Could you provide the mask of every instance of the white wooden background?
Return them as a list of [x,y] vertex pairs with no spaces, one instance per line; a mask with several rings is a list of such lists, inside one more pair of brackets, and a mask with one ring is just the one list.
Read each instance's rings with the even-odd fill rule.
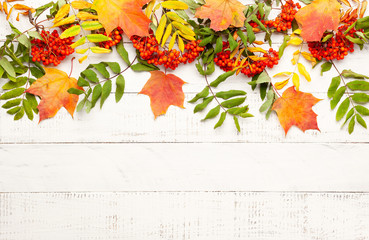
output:
[[[268,121],[257,111],[262,103],[257,94],[252,92],[244,76],[232,77],[228,83],[220,86],[217,90],[234,89],[245,89],[249,92],[247,101],[255,118],[240,121],[242,132],[237,133],[230,118],[221,129],[213,130],[214,121],[200,122],[204,115],[192,113],[194,106],[186,103],[184,110],[171,106],[166,116],[154,120],[147,95],[137,95],[149,77],[148,73],[126,72],[126,92],[122,101],[116,104],[113,96],[108,99],[102,110],[96,108],[89,114],[76,112],[74,121],[63,108],[55,118],[38,124],[38,118],[31,122],[25,119],[15,122],[4,111],[0,112],[0,240],[27,239],[216,239],[352,239],[358,240],[369,239],[369,164],[368,131],[359,127],[350,136],[335,120],[335,112],[331,111],[325,93],[335,72],[330,72],[321,77],[318,68],[310,72],[313,80],[310,84],[302,80],[301,91],[312,92],[316,97],[324,99],[313,108],[318,114],[318,123],[321,131],[308,131],[304,134],[296,128],[292,128],[286,137],[274,113]],[[206,85],[192,64],[180,68],[175,73],[188,83],[184,87],[187,101]],[[363,51],[358,50],[336,65],[340,69],[349,68],[360,73],[369,74],[367,65],[369,48],[366,44]],[[107,59],[121,61],[115,54],[104,57],[91,56],[88,62],[75,66],[74,77],[90,63],[96,63]],[[278,67],[269,72],[293,70],[290,60],[294,47],[290,47]],[[0,40],[10,31],[3,14],[0,14],[1,27]],[[48,2],[48,0],[26,0],[27,4],[36,7]],[[69,72],[69,60],[60,67]],[[126,45],[132,56],[134,52],[131,46]],[[278,48],[281,41],[276,41],[273,47]],[[10,19],[15,22],[15,15]]]

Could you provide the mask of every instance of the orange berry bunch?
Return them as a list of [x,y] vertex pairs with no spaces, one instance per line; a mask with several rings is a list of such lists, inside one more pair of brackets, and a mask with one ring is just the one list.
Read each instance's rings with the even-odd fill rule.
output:
[[[324,58],[329,61],[335,59],[339,60],[343,59],[349,52],[354,52],[354,44],[345,37],[348,36],[354,38],[354,34],[357,30],[353,28],[345,34],[345,32],[350,25],[356,21],[356,19],[352,19],[352,20],[339,27],[337,33],[332,37],[325,42],[309,42],[308,44],[309,50],[313,56],[319,60],[321,60]],[[323,34],[323,38],[329,34],[327,33]]]
[[202,40],[191,41],[185,44],[183,53],[175,49],[167,50],[162,50],[155,37],[152,33],[149,37],[132,36],[131,40],[133,43],[133,47],[137,49],[140,53],[140,57],[145,60],[150,64],[158,65],[162,65],[166,68],[174,70],[182,63],[184,64],[193,62],[200,54],[205,48],[198,45]]
[[229,49],[229,42],[223,42],[223,50],[217,54],[214,60],[215,64],[219,66],[223,70],[227,72],[239,68],[242,63],[243,68],[241,68],[240,72],[248,76],[248,77],[252,77],[262,72],[266,67],[273,68],[273,66],[278,64],[279,57],[278,56],[278,52],[271,48],[269,49],[268,53],[264,53],[259,59],[254,61],[250,59],[243,62],[241,57],[236,63],[237,57],[230,58],[231,51],[225,49]]
[[285,4],[282,6],[282,10],[281,12],[276,19],[267,21],[261,21],[262,23],[271,28],[274,27],[278,32],[285,31],[292,28],[292,22],[294,19],[298,9],[302,8],[301,7],[299,3],[295,3],[291,0],[287,0]]
[[[119,27],[117,29],[113,31],[108,35],[112,40],[108,41],[102,42],[99,43],[99,46],[103,48],[109,49],[114,46],[118,44],[122,39],[123,30]],[[103,34],[106,36],[108,34],[105,32],[100,33]]]
[[44,66],[51,64],[55,66],[59,65],[61,61],[65,59],[66,57],[74,52],[74,49],[69,46],[72,44],[73,37],[68,38],[64,39],[60,39],[58,32],[55,29],[52,33],[42,30],[41,35],[44,40],[35,39],[31,41],[32,47],[31,49],[32,61],[36,62],[42,62]]

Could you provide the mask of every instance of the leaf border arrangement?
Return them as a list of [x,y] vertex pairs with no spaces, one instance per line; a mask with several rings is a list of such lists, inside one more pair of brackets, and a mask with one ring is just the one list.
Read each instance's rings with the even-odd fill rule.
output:
[[[6,18],[12,30],[2,42],[0,49],[0,78],[3,82],[1,100],[6,101],[1,105],[16,121],[26,116],[31,120],[39,113],[39,121],[54,117],[62,106],[73,116],[75,111],[91,111],[99,101],[101,108],[111,94],[114,84],[116,103],[124,96],[125,83],[124,72],[128,69],[138,72],[147,71],[152,74],[140,93],[150,96],[152,111],[155,117],[165,114],[169,106],[174,105],[183,108],[185,96],[182,90],[183,80],[171,73],[180,65],[195,62],[196,70],[203,76],[205,88],[188,102],[195,104],[194,113],[204,111],[213,101],[217,105],[206,112],[203,120],[219,118],[214,128],[220,127],[228,116],[232,118],[237,130],[241,131],[239,119],[253,117],[245,103],[247,92],[242,89],[232,89],[225,91],[215,91],[218,86],[226,83],[228,78],[235,75],[246,75],[253,91],[259,91],[263,103],[260,107],[260,112],[266,112],[266,119],[275,110],[286,135],[292,125],[304,131],[314,129],[318,130],[317,115],[311,108],[321,100],[308,93],[299,91],[301,77],[311,82],[310,74],[300,60],[304,59],[315,67],[320,66],[321,75],[330,70],[337,72],[337,76],[333,78],[327,92],[332,110],[336,109],[336,120],[348,123],[348,133],[353,133],[356,123],[367,129],[364,117],[369,115],[369,110],[365,106],[369,101],[369,77],[347,69],[340,71],[334,63],[359,48],[363,49],[369,38],[369,17],[364,17],[368,1],[328,0],[301,0],[301,5],[290,0],[262,1],[257,0],[253,3],[243,4],[237,0],[116,0],[58,0],[37,8],[17,3],[18,0],[2,0],[0,4],[0,17]],[[78,54],[80,63],[86,60],[90,54],[108,54],[114,50],[121,56],[122,62],[109,62],[91,63],[76,79],[55,67],[69,55]],[[267,69],[276,66],[283,55],[285,48],[291,45],[298,47],[291,61],[291,72],[281,72],[270,77]],[[9,20],[15,13],[17,22],[23,16],[32,26],[27,31],[21,32]],[[123,43],[123,38],[128,38],[136,50],[136,56],[130,58]],[[225,72],[210,82],[207,77],[214,73],[216,65]],[[272,49],[272,40],[283,36],[283,42],[278,50]],[[279,14],[273,19],[268,19],[272,9]],[[271,78],[283,78],[276,83]],[[285,88],[290,81],[294,86]],[[74,56],[71,62],[72,70]]]

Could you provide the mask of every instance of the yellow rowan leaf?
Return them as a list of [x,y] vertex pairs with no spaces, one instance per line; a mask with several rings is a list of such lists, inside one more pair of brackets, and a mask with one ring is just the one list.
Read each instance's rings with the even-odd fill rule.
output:
[[176,40],[177,34],[177,32],[175,32],[172,37],[168,47],[170,51],[172,48],[173,48]]
[[313,68],[316,64],[317,64],[317,62],[316,58],[314,58],[312,54],[307,52],[301,52],[301,54],[306,60],[311,62]]
[[102,24],[100,22],[96,21],[86,21],[81,24],[81,25],[84,30],[89,30],[87,31],[95,30],[103,28]]
[[247,57],[253,61],[261,61],[269,59],[266,57],[260,57],[253,55],[255,56],[250,55],[252,56]]
[[240,41],[237,46],[232,52],[230,55],[229,59],[233,59],[239,50],[240,45]]
[[364,0],[361,5],[359,16],[359,18],[363,18],[364,15],[367,7],[368,2],[366,1],[368,0]]
[[252,53],[256,52],[267,53],[267,51],[259,47],[249,47],[247,48],[250,52],[254,52]]
[[111,51],[111,49],[109,49],[98,47],[91,47],[90,50],[94,53],[101,54],[106,53],[110,53]]
[[69,14],[70,10],[70,5],[68,4],[66,4],[62,6],[59,10],[55,16],[54,21],[52,22],[56,23],[63,19],[63,18]]
[[181,52],[184,52],[184,43],[181,37],[178,37],[178,46]]
[[297,46],[302,44],[303,42],[303,40],[298,37],[294,37],[290,39],[287,44],[290,45],[295,45]]
[[81,29],[80,25],[76,25],[74,26],[73,26],[65,30],[60,36],[61,39],[63,39],[75,36],[79,34],[81,30]]
[[71,43],[70,47],[75,48],[84,44],[85,44],[86,40],[86,37],[84,36],[78,40],[72,44]]
[[293,59],[292,57],[291,61],[294,66],[298,61],[300,54],[300,50],[298,50],[293,53]]
[[[239,52],[238,56],[235,62],[236,65],[238,65],[238,63],[242,55],[245,50],[245,48],[242,48]],[[239,46],[238,47],[239,49]]]
[[192,29],[186,26],[179,22],[175,21],[172,22],[172,23],[175,28],[176,28],[186,35],[195,36],[195,34]]
[[80,63],[81,63],[87,59],[87,55],[86,55],[82,57],[78,60],[79,62]]
[[175,21],[179,22],[183,24],[187,24],[188,23],[177,14],[178,13],[172,12],[167,12],[166,15],[168,18],[174,21]]
[[304,65],[300,63],[298,63],[298,69],[301,75],[303,75],[308,82],[312,81],[311,80],[310,74],[308,73]]
[[13,7],[11,7],[7,16],[6,20],[9,20],[11,14],[13,9]]
[[147,6],[145,10],[145,14],[148,18],[150,17],[156,2],[156,0],[152,0]]
[[184,34],[180,31],[178,31],[178,34],[182,36],[184,38],[191,41],[195,41],[197,39],[193,36],[192,36]]
[[58,22],[52,26],[52,28],[65,25],[73,23],[76,21],[76,16],[74,15],[72,15]]
[[6,2],[4,0],[2,7],[3,5],[3,10],[6,15],[8,15],[8,7]]
[[276,74],[272,77],[280,77],[278,76],[290,77],[292,73],[293,72],[281,72]]
[[262,41],[254,41],[253,44],[262,45],[265,43]]
[[19,21],[20,13],[18,12],[16,19],[16,21]]
[[289,80],[290,79],[286,79],[286,80],[280,82],[276,82],[274,85],[277,90],[281,90],[282,89],[288,84]]
[[91,8],[92,6],[92,4],[86,1],[80,0],[75,0],[77,1],[73,1],[71,4],[74,9],[82,9]]
[[163,8],[172,9],[180,10],[184,10],[188,9],[188,5],[186,3],[178,1],[164,1],[166,2],[162,2],[161,4]]
[[167,27],[162,39],[162,42],[161,46],[163,47],[168,39],[172,32],[172,24],[169,24]]
[[297,92],[299,89],[300,84],[299,75],[295,73],[293,73],[293,74],[292,80],[294,87],[295,85]]
[[93,14],[81,11],[77,13],[77,18],[78,18],[83,21],[88,20],[94,20],[98,19],[98,16]]
[[161,41],[161,39],[164,33],[165,27],[166,27],[167,19],[165,15],[163,15],[160,20],[158,27],[155,34],[156,39],[158,42],[159,44]]
[[301,29],[296,29],[296,30],[292,32],[295,34],[296,34],[300,35],[301,33]]
[[79,54],[83,54],[87,52],[88,51],[88,47],[87,49],[76,49],[75,52]]

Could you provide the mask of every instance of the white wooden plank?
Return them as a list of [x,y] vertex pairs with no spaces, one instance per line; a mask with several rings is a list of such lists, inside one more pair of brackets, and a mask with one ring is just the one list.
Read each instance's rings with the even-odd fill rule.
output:
[[25,192],[70,191],[369,191],[369,180],[367,176],[369,165],[367,158],[369,150],[366,144],[264,144],[223,144],[119,144],[101,145],[97,144],[47,145],[2,145],[0,149],[0,192]]
[[179,192],[167,193],[158,192],[146,193],[133,192],[128,193],[18,193],[0,194],[0,240],[47,240],[51,239],[60,240],[68,239],[73,240],[140,239],[144,240],[175,239],[227,240],[232,239],[273,240],[280,239],[286,240],[305,239],[333,240],[340,239],[365,240],[369,238],[369,195],[361,193],[253,193],[244,192],[226,193],[201,192],[183,193]]

